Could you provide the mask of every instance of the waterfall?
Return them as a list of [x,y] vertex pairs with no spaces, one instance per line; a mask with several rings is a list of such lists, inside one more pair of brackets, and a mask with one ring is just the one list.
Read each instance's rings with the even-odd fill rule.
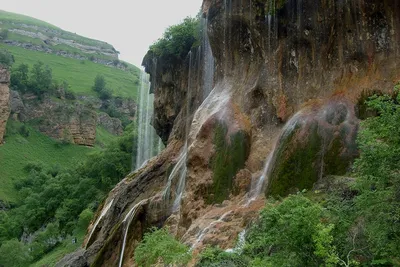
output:
[[183,149],[179,156],[176,164],[172,170],[168,178],[167,184],[164,190],[163,194],[163,198],[165,202],[168,202],[170,195],[172,180],[178,175],[176,174],[184,173],[183,168],[187,167],[186,166],[186,153],[187,153],[186,149]]
[[161,140],[158,137],[156,133],[154,128],[150,124],[153,114],[153,110],[154,94],[150,94],[150,88],[149,75],[142,70],[140,76],[140,81],[139,102],[137,120],[137,149],[136,160],[135,169],[139,169],[152,157],[158,154],[163,148]]
[[134,218],[136,214],[137,210],[147,199],[145,199],[136,204],[127,214],[122,222],[122,223],[124,226],[124,233],[123,242],[121,250],[119,264],[119,265],[117,266],[122,267],[123,261],[123,256],[125,251],[127,235],[129,230],[130,225]]
[[212,52],[207,31],[208,19],[208,13],[206,18],[202,18],[202,30],[203,34],[202,41],[202,48],[203,54],[202,54],[204,62],[203,71],[203,100],[207,97],[213,88],[214,78],[215,65],[215,61]]
[[219,219],[212,222],[205,228],[198,233],[196,239],[196,240],[191,247],[191,251],[192,250],[203,240],[204,236],[208,233],[210,229],[220,222],[224,222],[223,221],[227,215],[228,215],[233,212],[232,211],[228,211],[219,217]]
[[268,179],[271,171],[274,164],[277,153],[278,145],[280,141],[287,137],[295,128],[298,122],[299,122],[299,118],[303,111],[299,111],[286,123],[282,129],[279,137],[275,143],[265,162],[264,168],[262,173],[260,177],[256,181],[254,180],[252,181],[251,190],[250,189],[248,200],[246,205],[248,205],[258,197],[264,190],[266,185],[268,185]]
[[246,228],[239,233],[238,238],[236,245],[233,249],[226,249],[225,252],[232,253],[234,253],[241,254],[241,253],[243,250],[245,244],[245,240]]
[[86,247],[86,249],[94,232],[102,218],[106,215],[112,204],[114,199],[112,199],[105,207],[104,206],[100,215],[97,219],[91,230],[91,231],[87,240]]

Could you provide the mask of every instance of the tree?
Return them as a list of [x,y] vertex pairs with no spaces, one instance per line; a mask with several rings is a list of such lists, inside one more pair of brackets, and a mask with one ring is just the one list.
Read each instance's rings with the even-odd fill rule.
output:
[[99,93],[105,89],[106,87],[106,82],[104,76],[103,76],[99,74],[95,77],[94,84],[95,85],[91,88],[95,91]]
[[4,49],[0,49],[0,66],[2,66],[8,68],[15,62],[14,59],[13,55],[7,50]]
[[46,65],[45,67],[44,63],[39,61],[40,62],[35,63],[33,66],[31,73],[29,85],[31,91],[37,95],[41,95],[43,93],[52,89],[52,70]]
[[11,71],[11,87],[15,90],[17,90],[24,93],[28,90],[29,82],[29,66],[26,64],[20,64],[20,65]]
[[31,259],[29,255],[29,252],[27,247],[16,239],[14,239],[4,242],[0,248],[0,265],[10,267],[23,267],[27,266]]
[[289,196],[280,203],[273,202],[267,203],[266,207],[262,210],[259,222],[251,228],[246,238],[247,244],[245,245],[243,254],[253,259],[253,265],[258,266],[319,266],[325,263],[328,267],[328,262],[334,262],[339,259],[334,258],[334,251],[328,254],[327,250],[333,246],[331,246],[333,239],[330,234],[333,225],[327,223],[324,217],[323,208],[318,204],[314,203],[300,194]]
[[152,228],[150,232],[146,233],[142,241],[138,246],[135,251],[135,260],[138,266],[143,266],[148,267],[161,261],[165,265],[183,265],[188,263],[191,258],[191,254],[189,253],[189,249],[186,245],[182,244],[169,234],[167,229],[164,228],[160,229]]

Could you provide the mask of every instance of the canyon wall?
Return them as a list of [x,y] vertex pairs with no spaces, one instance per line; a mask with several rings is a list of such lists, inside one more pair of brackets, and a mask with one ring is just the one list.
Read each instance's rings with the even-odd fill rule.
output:
[[[238,234],[256,217],[264,202],[264,195],[285,195],[305,189],[311,189],[315,182],[327,176],[346,174],[358,153],[355,141],[360,121],[365,110],[363,101],[374,91],[391,92],[394,84],[400,81],[400,2],[393,0],[336,1],[332,0],[292,0],[282,1],[260,0],[205,0],[203,4],[203,16],[215,61],[213,89],[208,95],[203,93],[205,60],[201,58],[202,53],[192,49],[187,58],[172,65],[167,64],[148,52],[143,63],[150,74],[155,97],[154,126],[168,147],[142,168],[132,173],[112,190],[89,229],[83,249],[68,256],[60,262],[60,266],[84,266],[89,263],[95,266],[133,266],[133,250],[148,227],[166,225],[175,236],[193,248],[196,253],[206,245],[217,245],[224,249],[233,247]],[[172,176],[181,164],[180,175]],[[100,211],[110,204],[105,214]]]

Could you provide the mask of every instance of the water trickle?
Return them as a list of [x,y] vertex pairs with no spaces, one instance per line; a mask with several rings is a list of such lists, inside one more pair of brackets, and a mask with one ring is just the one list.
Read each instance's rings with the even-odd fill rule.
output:
[[207,17],[202,19],[202,30],[203,32],[202,45],[204,65],[203,68],[203,100],[208,96],[212,89],[213,88],[214,80],[215,62],[210,43],[207,31],[208,19],[208,15],[207,13]]
[[182,167],[176,192],[175,201],[174,199],[172,211],[175,212],[180,209],[181,200],[184,192],[186,180],[187,169],[186,164],[187,166],[188,143],[188,139],[191,123],[191,108],[192,90],[193,86],[192,82],[193,62],[193,58],[191,50],[189,53],[189,63],[188,78],[188,82],[186,96],[186,110],[185,133],[185,143],[183,149],[183,159],[184,163]]
[[96,230],[97,226],[101,220],[107,213],[110,208],[111,207],[114,200],[113,198],[105,207],[104,206],[100,215],[93,226],[89,235],[86,246],[88,245],[95,230]]
[[196,240],[191,247],[191,251],[192,250],[202,241],[204,237],[209,231],[212,228],[217,224],[224,221],[225,217],[232,213],[234,211],[228,211],[219,217],[219,219],[212,222],[205,228],[198,233],[196,237]]
[[280,141],[287,137],[294,129],[299,122],[299,118],[303,111],[299,111],[288,121],[282,129],[279,137],[275,143],[265,163],[262,175],[256,180],[253,179],[250,192],[249,193],[248,201],[246,205],[248,205],[264,192],[265,187],[268,183],[268,179],[276,158],[278,145]]
[[225,252],[231,253],[235,253],[240,255],[242,252],[245,244],[245,240],[246,228],[239,233],[238,238],[236,245],[233,249],[226,249]]
[[179,156],[176,164],[172,170],[168,178],[167,184],[164,190],[163,194],[163,198],[165,202],[168,202],[170,197],[171,191],[171,187],[173,179],[178,176],[179,173],[181,177],[181,173],[184,173],[184,170],[182,169],[186,168],[186,157],[187,149],[184,148],[180,154],[180,156]]
[[146,200],[147,199],[145,199],[136,204],[127,214],[122,222],[124,228],[124,233],[123,242],[121,250],[119,264],[119,265],[117,266],[122,267],[123,262],[123,258],[125,250],[126,244],[127,235],[129,230],[130,225],[134,218],[138,209]]

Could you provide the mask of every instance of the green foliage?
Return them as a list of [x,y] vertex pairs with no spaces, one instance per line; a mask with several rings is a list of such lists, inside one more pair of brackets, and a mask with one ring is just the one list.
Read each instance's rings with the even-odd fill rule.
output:
[[39,61],[33,65],[32,69],[29,74],[29,69],[28,65],[24,64],[20,64],[17,68],[13,69],[11,73],[11,87],[15,90],[21,91],[22,93],[29,92],[33,93],[38,96],[41,96],[44,92],[51,93],[54,91],[55,87],[53,84],[52,71],[49,66],[45,66],[43,62]]
[[145,234],[142,241],[138,246],[135,251],[135,260],[138,266],[143,266],[148,267],[154,264],[161,262],[165,265],[182,265],[186,264],[190,261],[191,257],[189,249],[186,245],[182,244],[169,234],[167,229],[163,228],[163,229],[152,228],[150,232],[146,233]]
[[78,223],[78,225],[79,229],[84,231],[86,230],[94,215],[93,211],[89,209],[84,209],[79,216]]
[[203,251],[201,253],[198,261],[195,267],[218,267],[222,266],[237,267],[245,267],[249,266],[250,262],[249,263],[249,258],[244,255],[240,255],[235,253],[230,253],[226,252],[221,249],[208,247]]
[[3,243],[0,248],[0,266],[11,267],[27,267],[31,259],[29,254],[28,249],[24,244],[20,242],[16,239],[13,239]]
[[43,92],[50,91],[52,88],[52,71],[49,66],[45,66],[43,62],[40,61],[33,65],[33,67],[31,73],[29,86],[31,91],[38,95],[42,94]]
[[213,184],[212,193],[209,197],[208,201],[214,203],[220,203],[227,199],[233,187],[233,179],[236,174],[244,165],[249,153],[249,143],[244,132],[239,132],[233,135],[227,137],[228,131],[226,125],[218,124],[215,129],[214,136],[214,141],[216,154],[212,160],[213,176]]
[[0,40],[3,41],[7,39],[8,35],[8,31],[7,29],[4,29],[0,30]]
[[[13,208],[5,213],[0,213],[0,244],[10,239],[20,237],[23,232],[30,233],[36,233],[35,238],[30,245],[31,249],[30,255],[36,260],[41,258],[45,254],[50,252],[58,246],[61,240],[72,234],[75,229],[81,230],[86,228],[93,215],[93,211],[113,186],[129,173],[131,169],[133,143],[132,130],[102,150],[91,154],[87,159],[75,167],[65,168],[56,165],[50,166],[36,162],[30,162],[25,166],[23,174],[14,184],[19,197]],[[65,148],[59,148],[62,152]]]
[[104,90],[106,86],[106,82],[104,78],[105,77],[99,74],[95,77],[94,84],[95,85],[91,88],[95,91],[99,93],[103,90]]
[[331,243],[331,239],[325,240],[321,238],[330,238],[328,230],[328,235],[322,235],[320,231],[333,226],[327,225],[322,225],[321,222],[324,216],[322,207],[301,195],[291,195],[280,203],[269,202],[262,211],[259,222],[251,228],[247,236],[247,241],[243,253],[257,261],[267,262],[267,266],[319,266],[325,259],[320,256],[331,256],[325,255],[321,252]]
[[191,48],[198,42],[199,38],[198,34],[199,30],[199,20],[196,18],[192,18],[188,17],[183,20],[183,22],[177,25],[171,26],[164,32],[163,37],[149,47],[156,57],[162,57],[168,60],[184,59],[187,55]]
[[100,99],[105,100],[110,99],[112,96],[112,91],[108,88],[106,88],[106,82],[104,76],[98,74],[95,79],[94,84],[92,88],[94,91],[98,93]]
[[7,68],[11,66],[14,62],[14,58],[13,56],[8,50],[4,49],[0,49],[0,66],[3,66]]
[[367,241],[357,245],[368,247],[368,251],[373,255],[373,260],[377,262],[385,262],[388,264],[394,264],[400,262],[400,227],[399,223],[400,219],[400,177],[399,173],[400,159],[400,138],[398,130],[400,127],[400,102],[399,89],[396,85],[393,96],[385,95],[374,95],[367,101],[367,105],[376,112],[379,116],[369,118],[362,122],[358,140],[361,155],[355,164],[356,175],[360,178],[357,181],[357,189],[361,192],[355,201],[360,215],[364,220],[362,227],[364,236]]
[[16,64],[27,64],[30,68],[39,61],[41,61],[52,69],[52,75],[55,80],[68,82],[70,90],[77,95],[91,95],[95,96],[97,93],[92,90],[93,82],[97,74],[103,75],[113,90],[113,95],[125,98],[132,98],[137,99],[138,85],[135,85],[135,81],[138,80],[139,69],[131,65],[130,66],[130,72],[94,63],[89,61],[85,61],[85,64],[80,64],[81,61],[76,59],[62,57],[52,54],[48,54],[36,51],[26,50],[20,47],[15,47],[6,45],[0,43],[0,48],[7,48],[14,57]]
[[26,92],[28,91],[29,81],[29,66],[25,64],[21,64],[12,70],[11,75],[11,86],[13,90],[17,90],[22,92]]

